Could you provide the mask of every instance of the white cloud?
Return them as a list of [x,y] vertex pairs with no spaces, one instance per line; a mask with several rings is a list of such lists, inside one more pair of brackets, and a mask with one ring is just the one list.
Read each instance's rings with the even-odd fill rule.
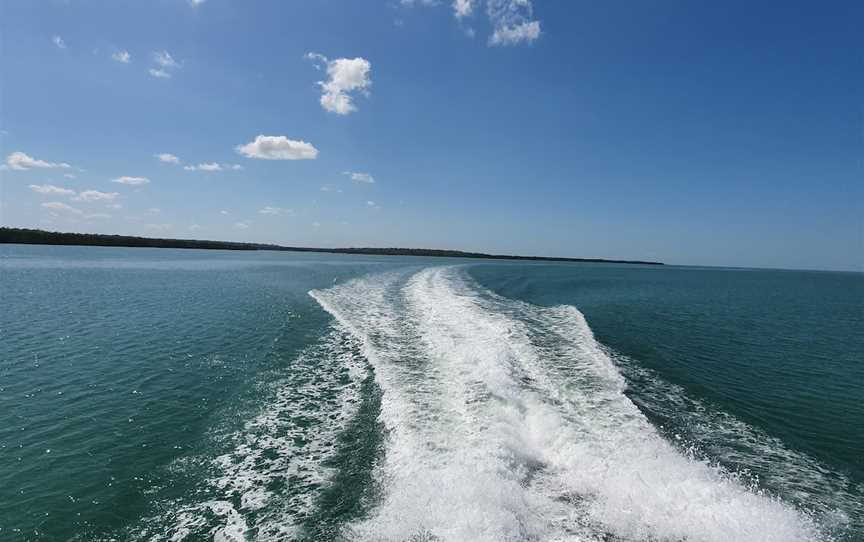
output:
[[244,168],[239,164],[218,164],[215,162],[210,162],[196,165],[182,166],[187,171],[225,171],[231,169],[235,171],[238,171]]
[[157,51],[152,53],[152,60],[156,66],[149,69],[150,76],[166,79],[172,77],[172,72],[182,68],[181,64],[174,59],[168,52],[163,50],[164,51]]
[[372,175],[368,173],[358,172],[344,171],[343,174],[350,177],[351,181],[362,183],[371,184],[375,183],[375,179]]
[[533,19],[533,8],[531,0],[486,0],[487,15],[494,28],[493,34],[489,39],[489,45],[512,45],[524,42],[532,42],[540,36],[540,22]]
[[251,158],[273,160],[292,160],[317,159],[318,151],[312,144],[299,140],[291,140],[284,136],[272,136],[258,135],[252,142],[235,147],[236,151],[245,156]]
[[84,214],[81,210],[71,206],[65,203],[59,202],[47,202],[41,204],[41,207],[48,209],[56,213],[66,213],[80,216]]
[[62,175],[66,178],[73,179],[77,178],[75,177],[77,176],[71,173],[66,173]]
[[320,70],[326,67],[328,61],[327,57],[319,53],[309,52],[303,56],[308,60],[312,61],[316,69]]
[[122,50],[116,52],[111,55],[111,58],[116,61],[122,63],[127,64],[131,62],[131,55],[127,50]]
[[294,210],[283,208],[270,206],[266,206],[258,211],[259,214],[273,215],[292,214]]
[[111,215],[106,213],[92,213],[88,214],[85,214],[84,217],[86,219],[107,219],[111,218]]
[[354,104],[352,93],[356,91],[368,96],[370,87],[372,83],[370,75],[371,63],[366,59],[359,57],[351,59],[343,58],[329,60],[323,55],[311,52],[306,54],[306,58],[316,63],[316,67],[320,67],[317,63],[325,63],[328,80],[317,82],[322,89],[320,104],[325,110],[339,114],[346,115],[357,110]]
[[189,230],[194,231],[201,229],[201,226],[197,224],[192,224],[189,226]]
[[58,35],[54,35],[52,38],[52,41],[55,45],[56,46],[61,49],[66,49],[67,47],[66,43],[65,42],[62,38],[62,37]]
[[501,26],[496,28],[493,34],[489,39],[489,45],[508,45],[517,44],[523,42],[531,42],[537,39],[540,34],[540,25],[539,21],[531,21],[509,26]]
[[320,191],[325,192],[329,192],[342,193],[342,189],[336,188],[330,185],[325,185],[321,186]]
[[196,7],[204,3],[207,0],[189,0],[189,2],[192,7]]
[[180,65],[168,52],[163,50],[164,51],[157,51],[152,54],[153,61],[155,63],[163,68],[171,69],[175,69],[180,67]]
[[223,169],[221,165],[215,162],[213,163],[203,163],[196,165],[190,165],[184,166],[184,170],[191,171],[199,170],[202,171],[222,171]]
[[37,168],[44,169],[66,169],[72,167],[67,163],[54,163],[36,159],[20,151],[16,151],[8,155],[6,161],[7,167],[13,170],[25,170]]
[[157,214],[161,213],[161,210],[162,209],[153,207],[154,208],[148,208],[146,211],[147,213],[152,214]]
[[79,193],[77,197],[73,198],[76,201],[92,202],[99,201],[114,201],[120,194],[116,192],[103,192],[96,190],[87,190]]
[[106,205],[107,208],[114,209],[121,209],[123,206],[121,204],[117,203],[112,203],[114,204],[110,204]]
[[245,222],[237,222],[232,226],[235,228],[244,230],[249,228],[250,227],[249,223]]
[[321,224],[320,222],[316,221],[311,223],[312,227],[316,229],[320,228]]
[[228,212],[230,211],[225,210],[220,210],[220,214],[225,215],[231,214]]
[[[531,43],[540,37],[541,31],[541,23],[533,18],[533,9],[532,0],[452,0],[451,6],[455,18],[461,23],[478,12],[478,6],[485,1],[487,19],[492,27],[493,31],[488,40],[489,46],[501,46],[514,45],[522,43]],[[402,5],[406,6],[425,5],[434,5],[438,2],[416,0],[401,0]],[[474,29],[470,27],[463,27],[467,36],[474,37]]]
[[32,184],[28,187],[33,191],[41,194],[50,195],[60,195],[67,196],[76,194],[77,193],[73,190],[51,185],[46,184],[42,185],[36,185]]
[[163,163],[179,164],[180,160],[177,156],[169,153],[158,153],[153,156]]
[[454,15],[459,19],[472,15],[477,0],[453,0],[452,6],[454,11]]
[[196,165],[186,165],[183,169],[187,171],[214,171],[237,170],[243,170],[242,166],[238,164],[221,164],[213,162],[214,163],[203,163]]
[[373,207],[377,205],[376,204],[375,202],[370,200],[366,202],[367,206]]
[[126,176],[122,176],[111,180],[113,182],[128,185],[141,185],[150,183],[150,179],[143,177]]

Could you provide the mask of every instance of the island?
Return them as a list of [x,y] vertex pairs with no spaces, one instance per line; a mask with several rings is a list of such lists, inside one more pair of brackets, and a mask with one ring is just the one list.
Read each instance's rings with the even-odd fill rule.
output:
[[665,265],[661,262],[591,258],[503,255],[440,249],[352,247],[342,248],[297,247],[271,244],[203,240],[152,238],[131,236],[48,231],[35,229],[0,227],[0,243],[10,244],[62,245],[196,249],[285,251],[396,256],[416,256],[509,260],[603,263],[655,265]]

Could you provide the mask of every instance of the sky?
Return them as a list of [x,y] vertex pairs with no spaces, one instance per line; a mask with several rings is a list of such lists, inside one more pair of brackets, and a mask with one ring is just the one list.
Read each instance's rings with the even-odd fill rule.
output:
[[51,230],[276,243],[299,246],[358,246],[440,248],[526,255],[643,259],[693,265],[864,270],[864,124],[863,2],[731,1],[600,2],[535,0],[393,0],[245,1],[237,0],[65,1],[3,0],[0,12],[0,225]]

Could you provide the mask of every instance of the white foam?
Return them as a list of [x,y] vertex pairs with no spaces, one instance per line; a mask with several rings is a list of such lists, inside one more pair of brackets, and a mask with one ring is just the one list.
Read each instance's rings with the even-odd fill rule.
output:
[[[316,499],[327,485],[332,472],[325,464],[335,454],[337,437],[357,411],[360,404],[360,387],[369,369],[359,352],[359,343],[337,323],[321,340],[304,351],[291,364],[288,371],[274,381],[261,383],[261,395],[269,399],[261,410],[246,421],[241,429],[225,435],[214,434],[213,441],[228,441],[231,445],[228,451],[214,458],[202,458],[204,466],[214,474],[184,502],[164,503],[164,514],[144,522],[148,524],[135,539],[147,539],[153,531],[158,531],[153,539],[170,539],[176,542],[203,537],[224,542],[245,541],[254,528],[255,540],[289,540],[298,537],[302,524],[314,510]],[[275,484],[282,488],[277,496],[269,488]]]
[[853,517],[864,519],[864,503],[849,491],[854,483],[841,472],[831,471],[810,456],[790,448],[780,440],[724,411],[717,410],[690,395],[681,387],[666,381],[628,357],[609,351],[616,364],[628,378],[639,382],[639,389],[635,399],[640,406],[671,421],[677,430],[673,437],[686,446],[690,453],[711,458],[734,469],[734,474],[752,484],[758,483],[766,487],[782,488],[784,497],[803,507],[817,516],[821,525],[831,531],[841,532],[851,526]]
[[581,314],[573,307],[542,308],[480,292],[458,268],[431,268],[412,275],[389,273],[357,280],[310,294],[362,340],[383,393],[381,418],[388,430],[387,452],[379,477],[387,493],[372,516],[345,529],[348,539],[403,540],[430,535],[445,540],[605,540],[609,534],[626,540],[759,541],[820,540],[812,519],[790,506],[748,487],[714,467],[682,454],[664,440],[624,394],[624,379],[594,337]]

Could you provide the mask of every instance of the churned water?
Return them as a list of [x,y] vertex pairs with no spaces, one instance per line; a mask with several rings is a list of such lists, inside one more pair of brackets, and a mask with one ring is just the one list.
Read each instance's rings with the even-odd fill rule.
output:
[[285,253],[5,245],[0,254],[0,540],[295,540],[864,541],[864,278],[863,274],[581,264],[523,263]]

